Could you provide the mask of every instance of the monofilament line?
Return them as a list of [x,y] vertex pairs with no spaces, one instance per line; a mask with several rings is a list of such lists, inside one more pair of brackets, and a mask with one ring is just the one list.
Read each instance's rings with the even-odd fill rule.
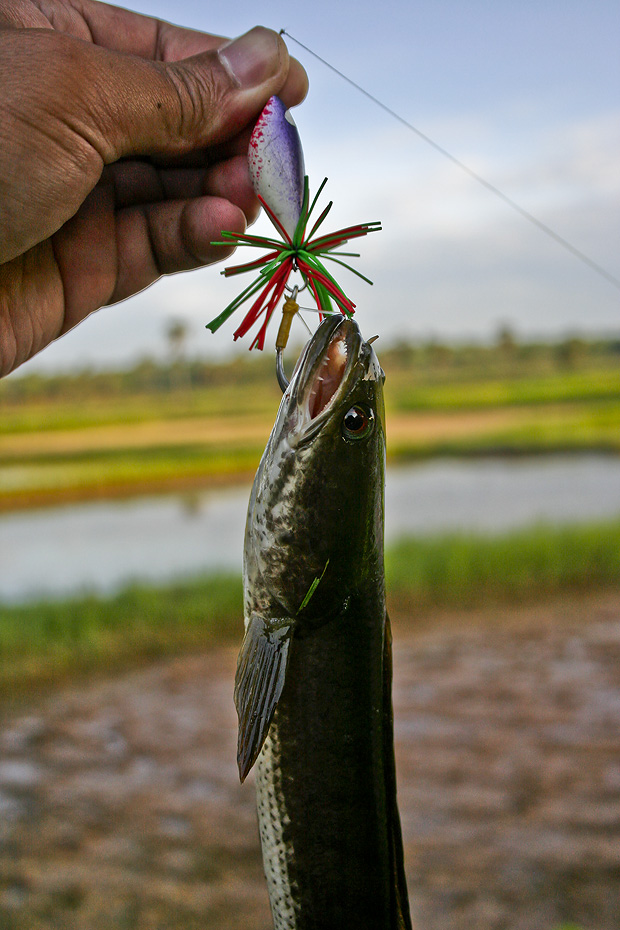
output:
[[524,208],[498,188],[461,161],[447,150],[337,68],[297,39],[284,28],[279,33],[285,35],[387,113],[420,138],[477,182],[570,253],[614,286],[620,290],[620,280],[546,224]]

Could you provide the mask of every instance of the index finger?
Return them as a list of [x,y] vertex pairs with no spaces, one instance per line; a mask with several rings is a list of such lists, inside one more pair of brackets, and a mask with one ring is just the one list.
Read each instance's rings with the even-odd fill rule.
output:
[[107,49],[165,62],[176,61],[199,53],[216,49],[228,41],[226,37],[204,33],[184,27],[176,26],[165,21],[94,0],[70,0],[77,13],[83,18],[90,31],[93,43]]
[[[230,40],[226,37],[205,33],[171,24],[165,21],[94,0],[71,0],[87,25],[94,43],[108,49],[164,62],[174,62],[207,51],[218,49]],[[289,57],[289,71],[286,81],[279,94],[286,106],[295,106],[305,98],[308,88],[308,80],[305,70],[295,58]]]

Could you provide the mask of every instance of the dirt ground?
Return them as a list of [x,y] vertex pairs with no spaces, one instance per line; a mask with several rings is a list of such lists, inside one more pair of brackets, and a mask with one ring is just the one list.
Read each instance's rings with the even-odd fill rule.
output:
[[[550,930],[571,922],[584,930],[620,929],[620,590],[522,608],[426,617],[416,623],[395,623],[395,710],[400,802],[411,900],[418,930]],[[235,716],[231,698],[235,650],[221,649],[208,654],[170,662],[30,700],[29,705],[5,714],[0,727],[0,929],[5,930],[206,930],[267,930],[271,925],[258,848],[252,785],[239,786],[235,766]]]

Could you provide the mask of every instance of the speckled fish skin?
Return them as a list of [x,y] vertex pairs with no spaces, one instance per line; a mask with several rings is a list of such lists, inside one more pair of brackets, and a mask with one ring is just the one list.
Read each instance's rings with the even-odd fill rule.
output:
[[[256,764],[257,805],[262,850],[275,930],[411,930],[396,793],[391,694],[391,636],[385,601],[383,548],[385,444],[382,371],[371,345],[364,341],[355,322],[339,316],[326,319],[307,345],[284,397],[253,486],[249,505],[244,556],[244,589],[246,634],[237,671],[236,696],[241,725],[256,730],[255,713],[243,713],[241,694],[260,690],[256,664],[261,648],[246,648],[254,630],[269,628],[276,639],[284,630],[291,640],[284,683]],[[351,438],[346,429],[352,407],[369,411],[373,425],[367,434]],[[304,599],[314,580],[321,577],[309,602]],[[272,681],[279,672],[274,666],[263,678]]]
[[251,137],[248,154],[248,161],[251,179],[256,193],[262,197],[281,223],[288,234],[292,238],[300,215],[303,196],[304,176],[304,159],[299,133],[291,115],[279,97],[272,96],[261,113]]

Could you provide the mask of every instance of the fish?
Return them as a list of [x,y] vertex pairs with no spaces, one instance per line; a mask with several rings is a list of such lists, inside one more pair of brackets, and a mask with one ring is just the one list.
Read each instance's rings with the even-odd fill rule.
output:
[[385,452],[384,375],[371,343],[364,341],[357,323],[336,313],[324,320],[303,350],[281,404],[251,491],[244,547],[244,597],[245,635],[239,656],[235,682],[235,701],[239,718],[238,765],[242,782],[256,765],[256,793],[260,840],[275,930],[411,930],[400,821],[397,803],[393,737],[391,635],[386,606],[383,556]]
[[291,114],[279,97],[274,95],[268,101],[261,113],[251,135],[248,152],[248,168],[255,192],[261,196],[278,220],[291,240],[293,236],[301,214],[304,190],[304,178],[305,172],[303,151],[297,127]]

